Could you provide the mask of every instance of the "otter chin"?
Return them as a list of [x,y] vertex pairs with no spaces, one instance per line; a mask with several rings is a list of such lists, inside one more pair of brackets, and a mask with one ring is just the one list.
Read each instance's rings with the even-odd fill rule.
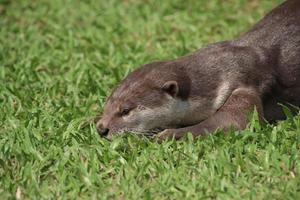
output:
[[142,66],[127,76],[113,91],[106,101],[103,114],[96,124],[97,130],[101,136],[110,138],[114,135],[118,135],[130,132],[138,135],[153,136],[160,140],[173,138],[180,139],[189,132],[196,137],[208,134],[218,129],[229,130],[233,128],[240,130],[246,128],[249,121],[248,116],[256,108],[260,120],[272,122],[286,118],[279,103],[287,105],[293,112],[297,112],[296,107],[300,107],[300,0],[288,0],[270,12],[249,31],[234,40],[219,42],[200,49],[192,54],[174,60],[153,62]]

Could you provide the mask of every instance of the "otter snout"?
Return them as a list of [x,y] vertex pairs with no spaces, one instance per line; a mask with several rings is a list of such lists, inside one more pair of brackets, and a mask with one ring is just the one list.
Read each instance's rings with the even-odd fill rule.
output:
[[109,129],[107,125],[104,124],[106,123],[102,122],[104,121],[100,119],[100,121],[99,119],[96,125],[97,132],[98,132],[100,136],[104,137],[108,135],[109,131]]

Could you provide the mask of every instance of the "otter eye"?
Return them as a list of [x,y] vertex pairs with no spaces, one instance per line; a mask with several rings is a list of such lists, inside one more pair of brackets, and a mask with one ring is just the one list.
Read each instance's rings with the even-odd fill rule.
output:
[[125,108],[121,111],[121,115],[124,116],[128,115],[130,113],[130,109],[129,108]]

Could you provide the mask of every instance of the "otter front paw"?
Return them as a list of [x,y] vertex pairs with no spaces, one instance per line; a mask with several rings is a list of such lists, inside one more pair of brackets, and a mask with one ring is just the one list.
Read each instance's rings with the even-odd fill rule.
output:
[[170,140],[174,138],[175,139],[177,140],[181,138],[183,135],[175,129],[167,129],[161,132],[156,135],[155,135],[154,139],[158,141]]

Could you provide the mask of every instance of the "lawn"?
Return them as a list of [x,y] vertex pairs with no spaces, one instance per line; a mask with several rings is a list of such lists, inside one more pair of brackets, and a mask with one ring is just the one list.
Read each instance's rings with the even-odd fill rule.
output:
[[22,0],[16,1],[0,0],[0,199],[193,199],[300,199],[300,116],[292,116],[286,111],[288,119],[272,125],[268,124],[259,125],[254,117],[247,130],[226,135],[221,132],[196,140],[189,136],[180,142],[170,141],[159,144],[146,138],[131,136],[119,137],[111,142],[99,137],[91,120],[102,111],[104,102],[114,86],[130,72],[142,64],[159,59],[172,59],[192,52],[210,43],[233,38],[244,32],[267,12],[283,0],[209,0],[122,0],[97,1],[65,0]]

